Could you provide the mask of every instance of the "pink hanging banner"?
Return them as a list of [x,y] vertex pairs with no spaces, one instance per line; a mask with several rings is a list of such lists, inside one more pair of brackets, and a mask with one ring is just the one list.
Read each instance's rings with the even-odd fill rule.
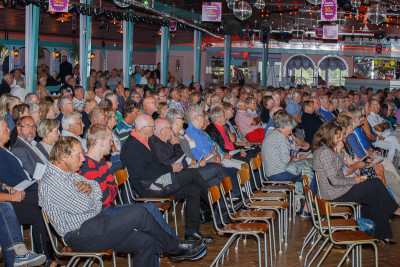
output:
[[68,12],[68,10],[69,0],[49,0],[49,11],[60,12]]
[[337,0],[322,0],[321,7],[321,21],[336,21],[337,19]]
[[316,25],[315,28],[315,38],[323,38],[323,27],[318,25]]
[[324,25],[323,28],[323,39],[328,39],[337,40],[338,38],[338,25]]
[[176,32],[177,28],[177,21],[173,20],[170,20],[169,24],[169,28],[170,32]]

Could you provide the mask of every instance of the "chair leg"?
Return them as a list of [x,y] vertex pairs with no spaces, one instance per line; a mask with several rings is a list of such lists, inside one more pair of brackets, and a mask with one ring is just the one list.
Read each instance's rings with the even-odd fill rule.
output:
[[376,244],[375,243],[374,241],[373,243],[371,243],[374,249],[375,255],[375,267],[378,267],[378,249]]
[[328,248],[327,251],[326,251],[321,259],[318,264],[317,267],[321,266],[321,265],[328,255],[333,246],[333,243],[331,243]]
[[[268,265],[267,252],[268,254],[267,249],[267,236],[265,232],[264,234],[264,255],[265,267],[269,266]],[[271,267],[273,266],[272,261],[271,262]],[[271,248],[270,246],[270,250],[271,252]]]
[[272,232],[273,247],[274,251],[274,256],[276,259],[276,244],[275,240],[276,242],[275,237],[275,228],[274,230],[275,226],[274,227],[275,220],[273,219],[271,220]]
[[[322,251],[326,244],[327,244],[329,240],[330,239],[326,238],[320,247],[316,252],[315,254],[309,263],[308,266],[311,266],[314,261],[315,261],[318,256]],[[319,236],[319,237],[316,242],[315,242],[313,246],[307,254],[306,257],[305,262],[306,262],[308,257],[311,253],[314,248],[315,247],[316,247],[319,242],[322,238],[322,236]]]
[[344,255],[338,265],[339,266],[341,266],[344,262],[346,259],[348,255],[353,249],[356,244],[355,242],[354,244],[352,244],[349,246],[348,247]]
[[307,246],[311,239],[314,235],[316,232],[317,231],[315,227],[313,226],[308,233],[305,238],[303,242],[303,243],[299,257],[301,260],[305,247]]
[[293,220],[293,224],[295,224],[296,218],[296,213],[295,208],[296,210],[295,199],[295,193],[296,192],[292,191],[293,198],[292,199],[292,210]]
[[174,217],[175,231],[176,235],[178,235],[177,219],[176,208],[176,206],[178,202],[179,201],[173,200],[173,204],[172,202],[173,208]]
[[113,267],[117,267],[116,258],[116,252],[114,251],[112,255],[113,261]]
[[223,247],[214,260],[211,264],[210,267],[213,266],[218,266],[218,262],[222,255],[224,255],[225,250],[229,247],[230,247],[230,246],[235,239],[238,234],[233,234],[228,240]]
[[284,212],[285,218],[285,246],[289,245],[288,244],[287,242],[288,234],[288,209],[290,209],[290,208],[289,206],[286,210],[285,208],[285,214]]

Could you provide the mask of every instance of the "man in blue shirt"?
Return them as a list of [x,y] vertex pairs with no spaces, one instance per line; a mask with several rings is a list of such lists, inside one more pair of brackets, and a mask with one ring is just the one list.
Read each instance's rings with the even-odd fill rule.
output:
[[329,97],[325,95],[319,97],[321,102],[321,108],[319,110],[320,113],[326,121],[330,121],[331,120],[335,117],[329,110]]

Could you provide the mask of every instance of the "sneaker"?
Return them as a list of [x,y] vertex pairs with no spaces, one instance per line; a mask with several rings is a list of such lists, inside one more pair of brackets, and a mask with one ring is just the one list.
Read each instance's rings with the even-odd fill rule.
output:
[[28,267],[33,266],[38,266],[42,264],[46,261],[46,256],[43,254],[37,254],[31,251],[29,251],[24,255],[19,255],[15,256],[14,267],[24,266]]
[[300,217],[304,218],[309,217],[312,215],[308,212],[304,211],[304,208],[301,212]]

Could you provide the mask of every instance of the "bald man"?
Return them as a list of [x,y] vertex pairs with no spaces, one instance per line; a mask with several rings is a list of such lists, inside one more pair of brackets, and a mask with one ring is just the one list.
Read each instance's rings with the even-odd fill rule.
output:
[[264,129],[261,125],[261,118],[255,115],[251,114],[246,111],[248,106],[246,100],[240,100],[238,103],[238,108],[235,119],[235,122],[241,132],[246,138],[249,142],[254,143],[261,143],[264,138]]
[[[123,164],[128,170],[132,185],[141,197],[174,197],[174,199],[186,199],[187,204],[186,217],[186,227],[185,240],[194,240],[203,239],[210,243],[213,239],[202,236],[198,229],[200,222],[200,197],[207,198],[207,193],[208,185],[196,169],[189,169],[183,170],[183,165],[174,161],[169,162],[167,165],[162,163],[157,156],[157,149],[151,139],[155,129],[155,123],[151,116],[146,114],[141,114],[135,118],[135,128],[125,142],[121,151],[121,160]],[[171,131],[166,121],[162,120],[157,122],[158,132],[165,139],[173,134],[167,131]]]

